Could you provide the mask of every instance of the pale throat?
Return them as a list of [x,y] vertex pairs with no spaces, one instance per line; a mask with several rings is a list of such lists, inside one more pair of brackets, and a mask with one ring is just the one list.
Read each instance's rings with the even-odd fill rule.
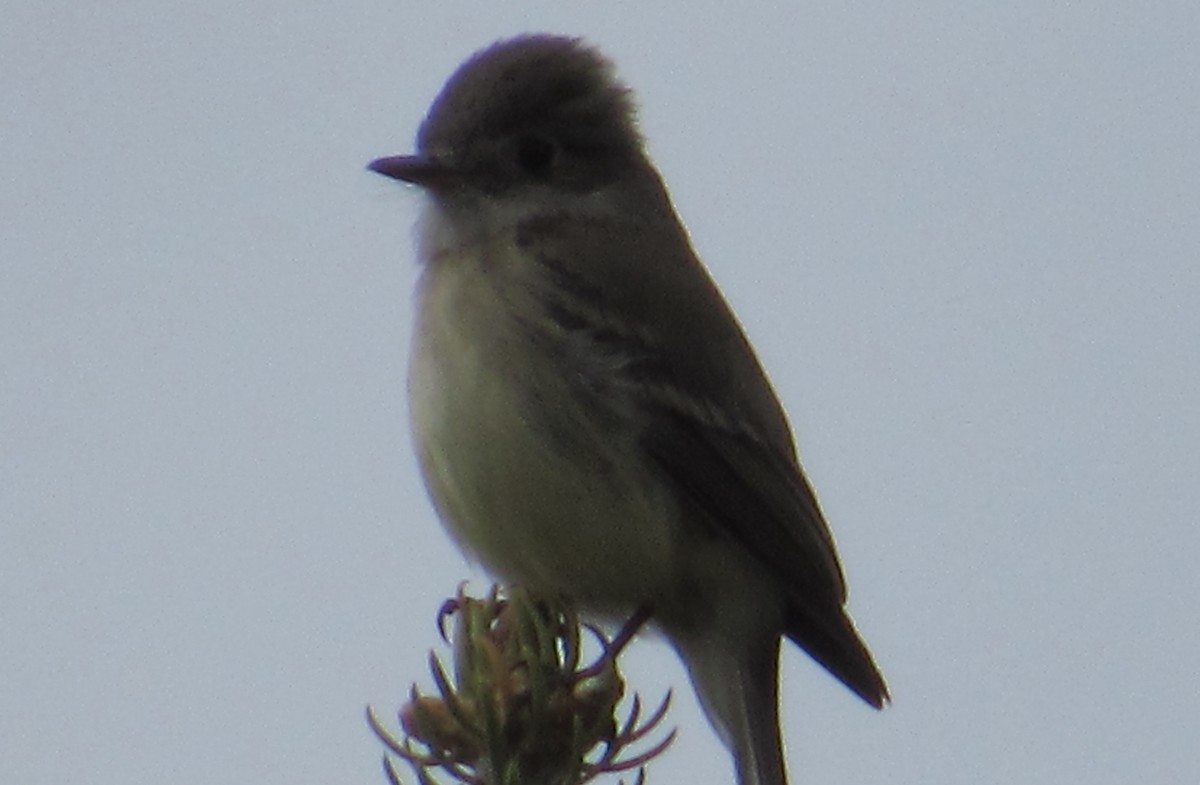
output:
[[609,188],[580,193],[543,187],[524,191],[516,195],[494,196],[481,193],[449,198],[427,193],[416,226],[418,259],[423,265],[449,256],[459,257],[467,250],[489,244],[499,237],[513,234],[523,224],[531,220],[555,217],[577,217],[591,220],[618,217],[619,195]]

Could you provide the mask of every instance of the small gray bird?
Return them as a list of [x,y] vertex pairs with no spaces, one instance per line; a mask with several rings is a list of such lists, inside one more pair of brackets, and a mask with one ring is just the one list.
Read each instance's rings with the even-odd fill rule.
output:
[[682,657],[711,723],[732,752],[741,785],[783,785],[786,781],[778,718],[778,662],[781,637],[786,635],[874,708],[888,701],[887,686],[844,609],[847,591],[830,532],[798,461],[790,428],[748,340],[697,256],[636,130],[632,99],[606,59],[574,38],[533,35],[500,42],[474,55],[452,75],[419,130],[416,155],[376,159],[369,169],[422,187],[429,197],[419,224],[420,283],[409,382],[411,422],[421,470],[439,516],[463,549],[503,579],[571,597],[584,610],[614,618],[648,610]]

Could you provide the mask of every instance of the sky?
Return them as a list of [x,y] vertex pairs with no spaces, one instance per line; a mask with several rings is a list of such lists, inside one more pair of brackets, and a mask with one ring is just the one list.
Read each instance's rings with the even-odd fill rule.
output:
[[[1199,780],[1200,411],[1200,11],[1194,3],[865,3],[395,2],[9,3],[0,30],[0,709],[0,781],[17,784],[385,783],[363,708],[395,711],[414,681],[426,686],[436,609],[464,577],[482,591],[488,580],[461,557],[435,521],[410,450],[404,389],[415,276],[412,242],[419,195],[364,170],[369,159],[409,151],[423,113],[457,63],[490,41],[530,30],[581,35],[610,55],[638,98],[642,130],[696,246],[753,340],[797,432],[800,453],[836,535],[851,588],[850,608],[888,678],[896,702],[881,714],[867,708],[794,648],[785,651],[782,696],[788,762],[794,782],[1190,784]],[[703,720],[672,650],[651,635],[622,658],[629,684],[652,702],[673,686],[678,743],[649,769],[649,782],[729,783],[729,759]]]

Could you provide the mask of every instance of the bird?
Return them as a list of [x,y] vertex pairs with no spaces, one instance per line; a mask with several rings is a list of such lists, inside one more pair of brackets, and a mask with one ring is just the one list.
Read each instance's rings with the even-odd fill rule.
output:
[[418,278],[408,384],[409,416],[417,460],[436,513],[462,550],[500,579],[564,597],[598,618],[627,618],[644,612],[680,654],[710,724],[730,751],[739,785],[784,785],[787,780],[778,709],[780,643],[787,637],[873,708],[890,702],[889,688],[846,610],[847,587],[830,530],[801,465],[788,419],[742,327],[696,253],[661,176],[646,154],[631,90],[616,75],[614,63],[580,38],[542,33],[503,39],[474,53],[451,75],[418,129],[415,154],[381,157],[367,165],[375,173],[418,186],[425,195],[417,225]]

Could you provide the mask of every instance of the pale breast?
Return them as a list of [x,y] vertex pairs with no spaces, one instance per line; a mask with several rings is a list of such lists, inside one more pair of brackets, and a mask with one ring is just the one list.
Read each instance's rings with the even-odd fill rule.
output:
[[410,370],[410,406],[414,438],[425,481],[442,520],[460,545],[504,578],[567,593],[594,607],[619,612],[658,597],[677,570],[678,511],[661,486],[650,481],[630,431],[613,426],[612,410],[600,411],[569,365],[570,355],[529,338],[526,320],[537,287],[522,278],[534,267],[515,243],[496,240],[467,251],[461,248],[426,262],[418,297],[418,318]]

